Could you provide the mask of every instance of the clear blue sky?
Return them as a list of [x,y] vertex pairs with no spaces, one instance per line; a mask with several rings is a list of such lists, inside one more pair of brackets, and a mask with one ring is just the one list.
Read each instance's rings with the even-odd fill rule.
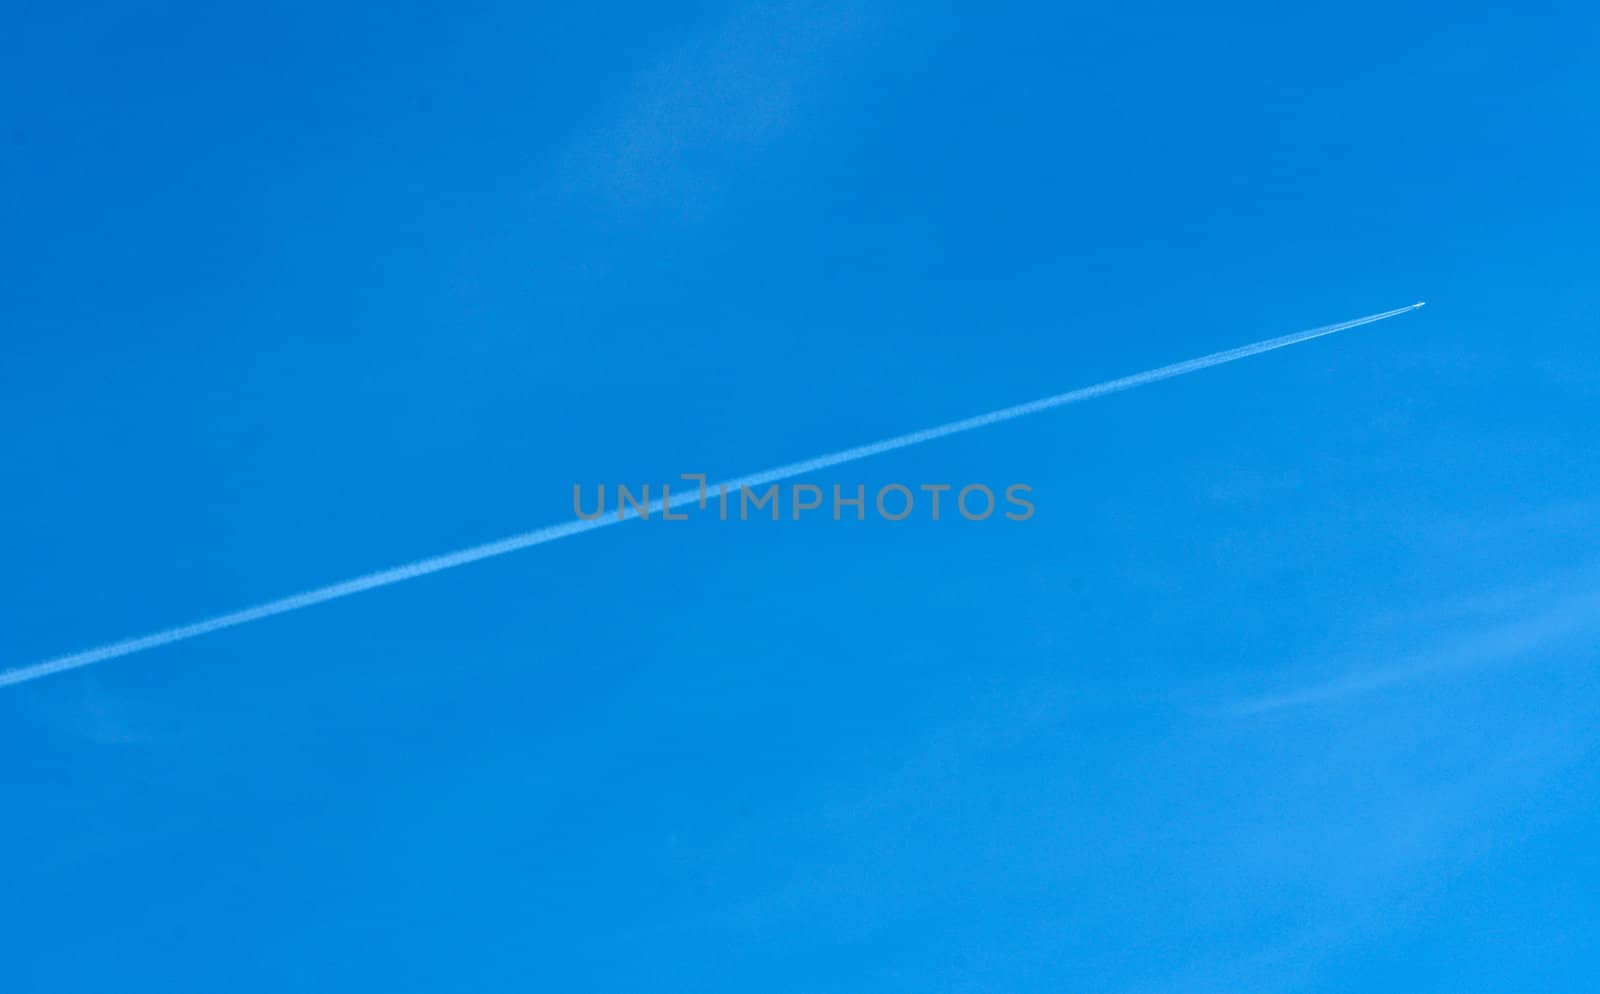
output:
[[12,5],[0,18],[0,666],[20,665],[572,516],[571,486],[750,471],[1226,347],[1428,299],[1423,312],[1163,384],[827,472],[816,483],[1029,483],[1032,520],[633,524],[0,692],[0,989],[10,992],[496,991],[743,992],[1558,991],[1593,983],[1600,895],[1600,638],[1600,303],[1600,18],[1591,5],[957,5],[916,3],[525,5],[469,3]]

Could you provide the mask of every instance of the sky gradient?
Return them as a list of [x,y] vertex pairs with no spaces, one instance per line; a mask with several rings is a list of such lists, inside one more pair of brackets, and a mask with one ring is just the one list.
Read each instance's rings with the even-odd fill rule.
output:
[[0,691],[0,988],[10,992],[378,990],[771,991],[1487,991],[1580,989],[1594,976],[1600,913],[1599,555],[1600,304],[1600,88],[1593,9],[1361,5],[1331,9],[824,4],[541,7],[277,4],[246,10],[183,3],[20,8],[0,16],[0,264],[0,667],[18,666],[572,517],[572,486],[728,477],[1426,298],[1424,311],[1249,360],[818,473],[817,485],[1028,484],[1037,511],[1029,520],[640,522]]

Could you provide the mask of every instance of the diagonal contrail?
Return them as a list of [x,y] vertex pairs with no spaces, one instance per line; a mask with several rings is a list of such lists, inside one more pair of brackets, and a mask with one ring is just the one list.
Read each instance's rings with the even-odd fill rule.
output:
[[[621,514],[569,521],[368,574],[193,623],[0,672],[0,687],[24,683],[57,673],[153,649],[304,608],[579,534],[638,517],[639,512],[631,508]],[[1090,399],[1169,379],[1408,313],[1424,305],[1420,303],[1241,346],[1037,400],[713,484],[731,491],[767,484]],[[693,491],[648,503],[645,514],[695,503],[700,497]]]

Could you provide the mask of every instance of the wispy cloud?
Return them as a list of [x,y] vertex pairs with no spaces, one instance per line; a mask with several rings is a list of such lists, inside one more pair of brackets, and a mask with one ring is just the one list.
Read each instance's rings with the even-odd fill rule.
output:
[[861,3],[842,0],[820,4],[783,4],[741,9],[710,31],[665,52],[642,66],[621,100],[601,114],[599,122],[575,136],[545,193],[597,212],[669,211],[679,218],[696,215],[713,206],[723,185],[755,149],[771,142],[821,97],[871,20]]
[[1590,588],[1581,593],[1561,595],[1536,608],[1522,610],[1464,635],[1456,635],[1444,643],[1408,653],[1383,664],[1352,665],[1340,676],[1238,700],[1225,709],[1228,714],[1243,716],[1330,704],[1408,684],[1467,671],[1519,663],[1542,650],[1557,647],[1581,635],[1600,630],[1600,590]]

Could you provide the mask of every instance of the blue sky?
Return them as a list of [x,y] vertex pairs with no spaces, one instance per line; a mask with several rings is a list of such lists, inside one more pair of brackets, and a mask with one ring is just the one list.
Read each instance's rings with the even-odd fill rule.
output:
[[20,665],[570,517],[572,486],[750,471],[1311,326],[1428,300],[1427,310],[1270,355],[820,474],[815,483],[1028,483],[1038,512],[1030,520],[631,524],[0,693],[0,983],[7,991],[564,990],[593,991],[1537,991],[1581,988],[1596,971],[1600,750],[1597,406],[1600,231],[1600,16],[1586,6],[1100,7],[847,3],[546,9],[470,2],[445,8],[347,4],[19,7],[0,16],[0,424],[0,666]]

